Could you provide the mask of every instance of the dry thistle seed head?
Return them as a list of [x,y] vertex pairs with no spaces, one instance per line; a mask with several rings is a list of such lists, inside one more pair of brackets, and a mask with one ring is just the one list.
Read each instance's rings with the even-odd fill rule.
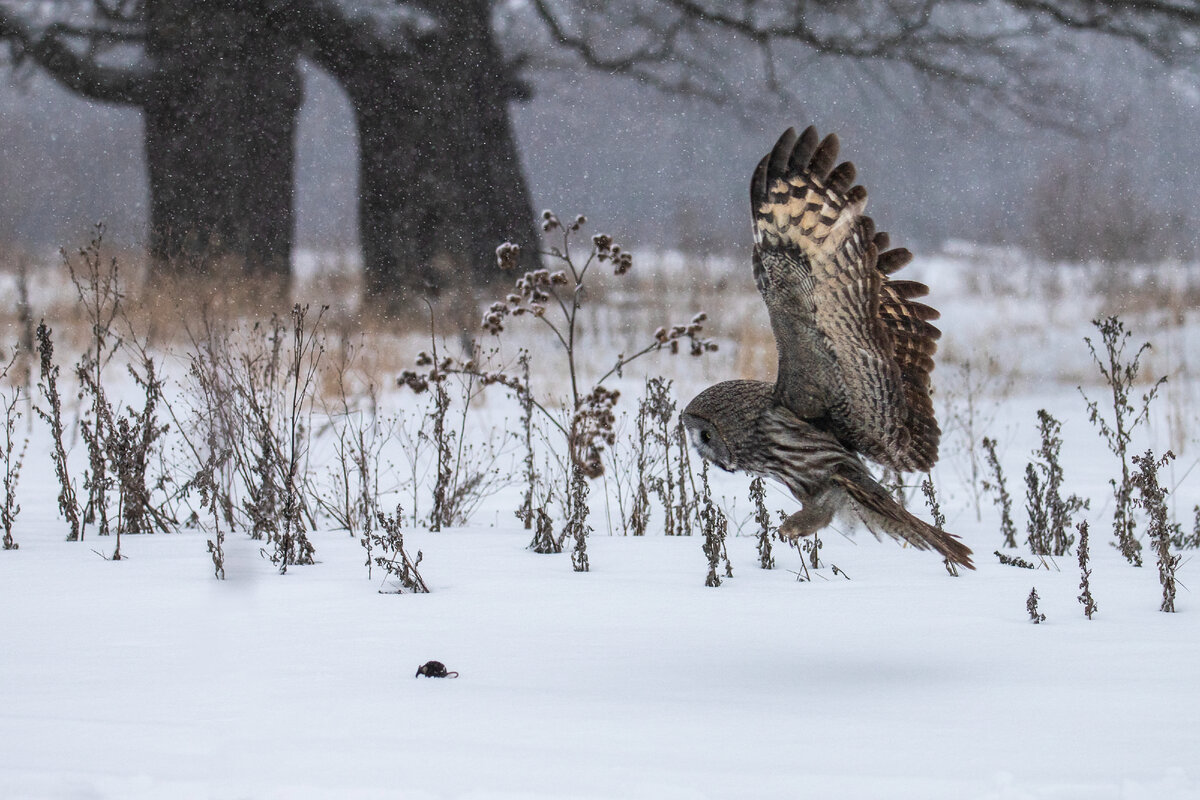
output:
[[515,306],[519,305],[523,299],[521,295],[517,294],[510,294],[506,296],[506,301],[508,305]]
[[406,386],[416,393],[422,393],[428,389],[428,380],[423,376],[410,370],[404,370],[400,375],[397,380],[398,385]]
[[418,352],[416,359],[416,366],[427,366],[433,363],[431,356],[425,351]]
[[498,267],[503,270],[509,270],[514,268],[518,265],[520,256],[520,246],[514,243],[509,242],[505,242],[496,249],[496,257]]
[[703,312],[699,312],[692,318],[691,323],[698,326],[707,320],[707,314]]
[[565,270],[560,270],[550,274],[550,281],[551,285],[565,285],[569,282]]
[[665,327],[659,327],[654,334],[654,338],[658,343],[663,344],[667,342],[669,338],[667,330]]
[[594,478],[604,473],[601,455],[604,447],[615,443],[615,434],[613,430],[615,419],[613,408],[619,397],[619,391],[597,386],[587,395],[581,399],[580,406],[572,421],[569,443],[571,458],[589,478]]
[[544,232],[550,232],[562,226],[555,214],[549,210],[544,210],[542,213],[542,227]]
[[569,227],[569,231],[578,231],[586,222],[586,218],[582,215],[578,215],[573,222]]
[[611,235],[601,233],[594,236],[592,240],[598,256],[601,261],[607,258],[613,246],[613,240]]
[[614,265],[614,275],[623,275],[630,271],[632,264],[632,256],[628,253],[622,253],[618,255],[614,247],[613,257]]

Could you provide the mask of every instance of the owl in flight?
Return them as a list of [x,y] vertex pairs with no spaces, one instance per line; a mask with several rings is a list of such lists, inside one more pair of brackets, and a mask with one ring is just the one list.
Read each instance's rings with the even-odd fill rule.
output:
[[930,396],[930,373],[940,331],[930,323],[939,313],[914,299],[929,293],[925,284],[890,277],[912,259],[906,248],[888,249],[888,239],[863,212],[868,192],[854,182],[856,171],[849,161],[835,166],[840,144],[835,134],[820,140],[813,126],[798,135],[789,128],[755,170],[751,183],[751,207],[755,236],[753,267],[755,282],[767,306],[779,356],[776,383],[742,380],[722,382],[703,391],[686,407],[682,417],[694,445],[704,458],[729,471],[743,471],[780,480],[803,505],[779,529],[790,538],[810,535],[829,524],[837,510],[849,505],[877,536],[882,532],[922,549],[934,549],[952,563],[973,569],[970,550],[957,538],[909,514],[871,475],[861,458],[901,471],[928,471],[936,461],[940,434]]

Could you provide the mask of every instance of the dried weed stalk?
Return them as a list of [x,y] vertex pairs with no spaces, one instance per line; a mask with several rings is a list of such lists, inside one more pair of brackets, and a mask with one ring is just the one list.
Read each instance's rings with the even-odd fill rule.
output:
[[198,525],[200,512],[212,515],[219,531],[221,521],[231,530],[236,526],[236,512],[242,507],[236,498],[235,482],[251,474],[247,465],[253,445],[248,440],[249,427],[248,416],[240,402],[235,376],[241,362],[235,358],[229,331],[214,324],[206,308],[200,312],[201,328],[198,332],[190,325],[186,327],[191,346],[187,353],[188,365],[186,388],[183,403],[187,405],[187,414],[181,418],[171,403],[166,406],[182,444],[191,456],[191,463],[184,468],[192,474],[183,487],[185,499],[193,488],[200,493],[201,509],[192,511],[192,523]]
[[141,365],[140,371],[131,364],[127,364],[127,371],[144,396],[141,410],[125,409],[124,413],[110,420],[105,448],[117,493],[117,525],[119,534],[152,533],[155,529],[165,532],[173,530],[178,522],[160,505],[156,505],[152,497],[153,488],[165,488],[167,476],[161,474],[153,487],[148,480],[148,464],[170,426],[158,420],[158,410],[163,401],[163,384],[153,360],[143,346],[135,345]]
[[775,560],[773,555],[771,539],[777,529],[771,525],[770,516],[765,503],[765,486],[762,477],[755,477],[750,484],[750,497],[755,509],[754,518],[758,526],[757,539],[757,551],[759,558],[759,564],[762,569],[773,569],[775,565]]
[[[98,535],[109,535],[108,494],[114,479],[109,475],[107,447],[109,429],[113,423],[113,410],[105,389],[104,370],[120,346],[120,338],[113,329],[123,297],[119,277],[118,263],[114,257],[106,264],[101,254],[103,226],[97,225],[90,243],[78,251],[79,268],[65,250],[61,254],[91,332],[91,340],[74,368],[80,383],[80,398],[86,401],[80,428],[88,453],[88,469],[85,473],[84,486],[88,498],[82,516],[83,523],[96,523]],[[117,546],[113,560],[121,556]]]
[[1081,592],[1077,598],[1083,606],[1086,619],[1091,620],[1098,608],[1090,589],[1090,578],[1092,571],[1090,565],[1089,530],[1087,521],[1082,521],[1076,526],[1079,533],[1077,550],[1078,560],[1081,576],[1081,580],[1079,585]]
[[1015,539],[1016,529],[1012,517],[1012,499],[1007,489],[1006,480],[996,452],[997,443],[995,439],[984,437],[981,442],[986,454],[987,463],[991,471],[992,479],[983,481],[984,489],[995,493],[996,501],[1000,508],[1001,514],[1001,532],[1004,537],[1002,547],[1014,548],[1018,545]]
[[[0,525],[3,529],[2,546],[4,550],[15,550],[20,548],[13,535],[13,526],[21,508],[16,499],[21,470],[29,441],[28,436],[24,437],[18,448],[17,424],[22,415],[18,408],[22,394],[22,386],[18,384],[12,387],[11,395],[8,391],[0,392],[0,406],[3,410],[3,439],[0,443],[0,457],[3,461],[3,499],[0,503]],[[13,359],[0,369],[0,381],[6,381],[17,358],[15,354]]]
[[588,505],[587,500],[589,491],[585,471],[577,464],[573,464],[571,490],[568,505],[568,518],[563,537],[570,538],[573,542],[571,557],[574,572],[588,572],[590,567],[587,549],[587,539],[593,529],[587,524]]
[[660,414],[657,404],[669,399],[669,393],[662,390],[663,378],[646,378],[645,392],[639,403],[635,420],[634,455],[634,471],[636,483],[628,524],[635,536],[645,536],[650,516],[650,494],[653,484],[653,470],[658,461],[651,446],[651,424]]
[[[674,515],[676,535],[691,536],[694,525],[699,526],[700,499],[694,489],[694,474],[690,462],[690,452],[687,432],[681,416],[677,416],[672,439],[675,452],[675,469],[677,477],[677,490],[678,500]],[[669,451],[665,460],[669,477],[671,457]],[[688,490],[689,484],[693,487],[690,496]]]
[[[921,485],[921,489],[931,514],[935,528],[945,529],[945,518],[941,510],[931,475],[927,474]],[[944,559],[944,565],[948,573],[954,577],[960,576],[956,566],[948,559]]]
[[1171,529],[1166,501],[1167,490],[1160,485],[1157,472],[1175,458],[1174,453],[1168,450],[1161,458],[1156,459],[1151,451],[1147,450],[1142,456],[1132,456],[1132,461],[1138,472],[1131,477],[1132,484],[1140,493],[1138,503],[1149,516],[1148,534],[1156,554],[1160,583],[1164,592],[1159,610],[1166,612],[1175,612],[1176,572],[1182,557],[1171,553]]
[[320,360],[324,352],[324,339],[320,332],[320,321],[328,307],[321,307],[315,320],[308,321],[309,306],[295,304],[291,314],[291,346],[285,366],[287,370],[284,382],[283,435],[274,438],[276,468],[282,468],[282,490],[281,525],[267,555],[283,574],[290,565],[314,564],[314,548],[307,536],[304,515],[307,508],[305,478],[301,471],[308,455],[311,407],[314,383]]
[[521,505],[515,513],[527,530],[532,528],[535,520],[534,495],[541,478],[536,468],[536,457],[534,447],[534,408],[531,389],[529,353],[522,348],[518,357],[519,378],[521,389],[515,393],[521,406],[520,429],[520,437],[524,452],[522,464],[524,489]]
[[1017,556],[1012,556],[1002,553],[998,550],[993,552],[1001,564],[1026,569],[1036,569],[1035,565]]
[[685,528],[677,518],[676,489],[682,482],[683,474],[676,476],[671,459],[672,430],[671,422],[675,415],[676,405],[671,392],[672,381],[652,377],[648,382],[645,403],[647,413],[653,424],[651,436],[661,454],[660,462],[661,472],[649,480],[649,486],[659,498],[664,514],[664,533],[668,536],[683,535]]
[[1088,507],[1089,502],[1073,494],[1063,498],[1063,471],[1059,460],[1062,444],[1060,423],[1044,409],[1038,411],[1041,445],[1026,468],[1026,508],[1029,516],[1027,541],[1033,554],[1040,555],[1065,555],[1075,540],[1070,531],[1071,519],[1074,514]]
[[37,327],[36,334],[40,365],[39,391],[46,404],[46,409],[35,406],[35,413],[49,426],[52,439],[52,459],[59,488],[57,501],[59,510],[68,527],[67,541],[79,541],[84,535],[80,510],[73,482],[70,477],[64,439],[64,429],[62,413],[62,399],[58,387],[59,366],[53,363],[53,349],[52,332],[43,319]]
[[214,566],[214,574],[217,579],[224,580],[226,576],[224,562],[225,557],[223,547],[225,535],[223,530],[217,527],[214,538],[207,540],[207,551],[210,555]]
[[386,594],[415,593],[426,593],[430,591],[418,569],[424,555],[419,550],[414,560],[405,551],[402,527],[403,523],[403,512],[398,504],[393,514],[387,515],[377,512],[378,529],[367,534],[371,541],[370,552],[375,553],[374,560],[375,564],[386,572],[385,584],[390,579],[394,585],[390,590],[380,589],[380,593]]
[[1040,613],[1038,606],[1039,596],[1035,586],[1031,591],[1027,599],[1026,608],[1031,620],[1035,624],[1039,624],[1045,621],[1046,617],[1044,613]]
[[708,562],[709,570],[704,584],[709,587],[720,587],[721,579],[717,572],[723,561],[725,576],[732,578],[732,569],[725,545],[728,529],[728,521],[722,509],[714,502],[708,479],[708,462],[705,461],[701,473],[700,508],[700,517],[703,540],[702,548]]
[[[232,455],[232,451],[222,446],[210,429],[207,441],[207,454],[199,468],[185,486],[185,490],[195,489],[199,494],[202,507],[212,517],[213,537],[207,540],[207,550],[213,562],[215,578],[225,580],[224,549],[225,533],[221,525],[223,516],[232,525],[231,514],[227,500],[228,495],[221,490],[221,475]],[[200,518],[194,512],[193,519],[197,525]]]
[[536,523],[534,536],[528,548],[537,553],[546,554],[562,552],[564,538],[555,536],[552,520],[546,511],[546,504],[541,504],[535,507]]
[[1131,333],[1116,316],[1091,321],[1100,333],[1103,353],[1099,353],[1090,337],[1084,337],[1090,353],[1111,394],[1112,402],[1112,421],[1101,414],[1099,403],[1088,398],[1082,387],[1078,388],[1087,405],[1089,420],[1097,427],[1110,450],[1119,460],[1121,469],[1120,480],[1110,479],[1115,498],[1114,523],[1115,545],[1133,566],[1142,566],[1141,545],[1135,532],[1136,524],[1133,514],[1133,488],[1128,449],[1134,431],[1148,419],[1151,404],[1166,377],[1160,377],[1142,397],[1136,408],[1130,400],[1141,370],[1140,358],[1151,346],[1144,342],[1131,356],[1125,353]]

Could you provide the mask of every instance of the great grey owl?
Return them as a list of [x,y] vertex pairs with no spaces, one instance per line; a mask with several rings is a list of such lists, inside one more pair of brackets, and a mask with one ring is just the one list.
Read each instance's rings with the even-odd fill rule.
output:
[[835,134],[820,140],[813,126],[798,136],[789,128],[755,170],[751,183],[751,207],[755,236],[753,275],[767,306],[778,353],[777,382],[738,380],[719,383],[697,395],[682,415],[694,445],[704,458],[729,471],[743,471],[781,481],[803,506],[782,524],[781,533],[792,538],[809,535],[829,524],[835,512],[848,504],[876,534],[886,533],[919,549],[934,549],[951,562],[972,569],[971,550],[953,536],[907,513],[872,476],[860,457],[900,471],[927,471],[935,464],[940,434],[930,396],[930,373],[940,331],[929,322],[939,316],[935,310],[913,300],[929,292],[923,284],[889,277],[912,259],[906,248],[888,249],[888,239],[864,213],[867,190],[853,183],[856,171],[848,161],[835,166],[840,144]]

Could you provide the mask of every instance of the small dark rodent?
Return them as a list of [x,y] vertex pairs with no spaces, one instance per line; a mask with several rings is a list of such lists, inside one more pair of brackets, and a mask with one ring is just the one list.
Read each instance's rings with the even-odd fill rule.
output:
[[435,660],[431,660],[420,666],[417,671],[414,677],[418,677],[422,676],[438,678],[457,678],[459,674],[457,671],[448,671],[445,665],[441,662]]

